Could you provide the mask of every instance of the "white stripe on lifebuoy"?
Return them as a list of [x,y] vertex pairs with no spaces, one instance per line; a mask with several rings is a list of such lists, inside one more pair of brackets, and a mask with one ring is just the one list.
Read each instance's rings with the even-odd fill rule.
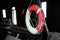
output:
[[30,32],[34,34],[37,34],[39,32],[35,29],[37,28],[33,28],[31,25],[30,20],[29,22],[30,18],[30,14],[32,14],[28,11],[30,10],[27,10],[26,15],[26,20],[25,18],[27,28],[29,31]]
[[42,8],[39,8],[36,13],[37,13],[42,10],[40,9]]
[[[31,32],[32,34],[39,34],[39,32],[41,32],[44,28],[43,26],[44,26],[44,14],[42,12],[41,8],[39,8],[39,6],[36,5],[32,5],[31,7],[27,9],[26,16],[25,16],[26,18],[25,18],[26,25],[29,32]],[[38,24],[35,29],[35,28],[31,25],[31,23],[30,23],[30,15],[31,15],[31,11],[36,11],[37,15],[38,15],[38,18],[39,20],[38,20],[39,21]],[[38,9],[36,8],[36,9],[32,8],[32,7],[38,7]],[[41,19],[41,17],[43,18],[43,20],[40,20]],[[42,21],[40,25],[40,21]],[[42,15],[39,14],[42,14]],[[30,9],[31,8],[31,9]],[[40,16],[41,16],[41,17]],[[42,16],[43,16],[43,17]],[[40,18],[39,17],[40,17]]]

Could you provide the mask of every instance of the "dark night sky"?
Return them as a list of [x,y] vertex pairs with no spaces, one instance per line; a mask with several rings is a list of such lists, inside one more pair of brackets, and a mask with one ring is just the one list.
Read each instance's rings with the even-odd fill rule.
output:
[[[60,1],[57,0],[47,0],[47,24],[50,31],[57,31],[57,32],[60,32]],[[17,15],[18,15],[18,17],[20,19],[22,16],[19,15],[21,11],[20,9],[24,8],[26,10],[29,4],[30,0],[24,0],[24,1],[23,0],[21,1],[20,0],[0,0],[0,16],[1,16],[1,10],[4,8],[7,10],[8,10],[7,13],[9,13],[8,15],[12,15],[10,14],[11,13],[11,7],[16,6],[16,9],[18,14]],[[22,20],[24,20],[24,15],[23,15],[23,19]],[[42,0],[42,1],[45,1],[45,0]],[[24,22],[22,23],[23,24]],[[23,1],[23,2],[22,1]]]

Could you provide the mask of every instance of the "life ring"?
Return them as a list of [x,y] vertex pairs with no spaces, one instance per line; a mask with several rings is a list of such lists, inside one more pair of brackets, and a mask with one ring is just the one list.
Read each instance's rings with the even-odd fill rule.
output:
[[[25,18],[26,25],[29,32],[33,34],[38,34],[43,31],[44,27],[45,17],[44,19],[44,14],[41,8],[37,5],[31,5],[27,10]],[[30,21],[31,12],[34,11],[37,13],[38,17],[38,24],[35,29],[31,24]]]

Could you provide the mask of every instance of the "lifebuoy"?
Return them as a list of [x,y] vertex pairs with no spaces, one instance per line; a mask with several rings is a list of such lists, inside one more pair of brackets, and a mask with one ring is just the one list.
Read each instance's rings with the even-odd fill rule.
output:
[[[45,22],[44,14],[41,8],[37,5],[31,5],[27,10],[25,18],[25,20],[28,31],[32,33],[33,34],[38,34],[42,32],[44,28],[44,20]],[[37,13],[38,17],[38,23],[35,29],[31,24],[30,21],[31,12],[34,11]]]

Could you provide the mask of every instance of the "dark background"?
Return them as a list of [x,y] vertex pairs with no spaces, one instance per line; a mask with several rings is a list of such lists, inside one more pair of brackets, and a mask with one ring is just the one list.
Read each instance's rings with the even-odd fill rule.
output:
[[47,10],[47,23],[50,31],[55,32],[60,32],[60,1],[58,0],[48,0],[47,3],[48,1],[47,5],[48,9]]
[[[47,18],[46,17],[47,25],[48,25],[49,31],[52,31],[52,32],[60,32],[60,1],[57,0],[41,0],[41,3],[42,1],[47,1]],[[24,18],[25,18],[25,12],[24,15],[21,15],[21,10],[24,9],[26,13],[27,6],[28,7],[30,0],[0,0],[0,21],[2,19],[2,9],[6,9],[7,10],[7,18],[11,18],[11,12],[12,10],[11,9],[12,7],[15,6],[17,11],[17,16],[19,17],[17,19],[18,19],[18,25],[20,25],[21,26],[21,24],[22,24],[22,26],[25,26],[25,24],[24,23],[25,21],[24,21],[25,19]],[[20,23],[22,23],[20,24]]]

